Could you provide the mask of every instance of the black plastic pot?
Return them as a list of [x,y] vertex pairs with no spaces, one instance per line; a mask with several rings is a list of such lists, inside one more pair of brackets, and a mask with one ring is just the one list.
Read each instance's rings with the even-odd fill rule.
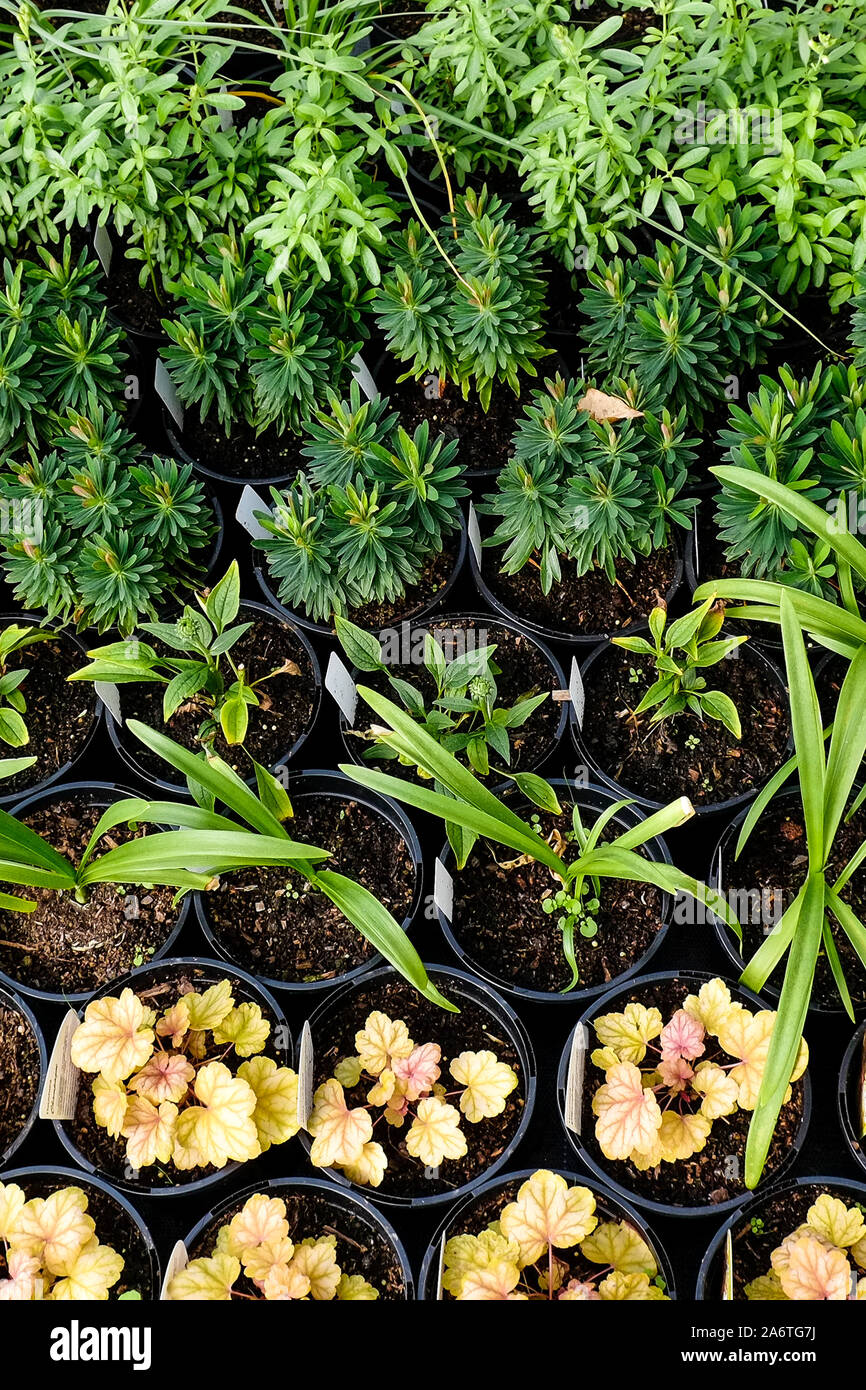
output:
[[[617,781],[604,770],[584,743],[576,715],[572,708],[570,728],[573,743],[579,760],[586,765],[594,779],[614,792],[618,798],[629,798],[639,806],[650,811],[661,809],[666,803],[651,798]],[[694,805],[696,817],[722,814],[729,815],[753,800],[761,789],[756,787],[723,801]],[[781,672],[767,652],[756,647],[749,652],[762,668],[769,681],[776,684],[785,700],[787,700],[787,687]],[[609,650],[610,643],[602,642],[594,647],[581,664],[581,674],[585,688],[594,663]],[[790,733],[785,756],[787,758],[792,746]],[[683,795],[689,789],[683,788]]]
[[[566,1092],[572,1042],[575,1030],[571,1031],[562,1054],[557,1075],[557,1092],[560,1117],[567,1137],[583,1165],[618,1196],[660,1216],[683,1218],[705,1218],[738,1209],[749,1199],[749,1192],[712,1205],[697,1204],[677,1206],[657,1201],[634,1192],[610,1176],[602,1162],[596,1159],[577,1134],[568,1127],[565,1120]],[[704,983],[718,977],[706,971],[683,970],[660,972],[642,977],[625,985],[620,984],[592,1004],[579,1019],[576,1028],[584,1027],[590,1042],[592,1020],[638,996],[642,987],[670,980],[680,980],[693,985],[696,991]],[[808,1070],[801,1079],[803,1087],[803,1113],[796,1140],[790,1147],[784,1160],[764,1182],[762,1188],[776,1182],[797,1158],[805,1140],[811,1114],[811,1082]],[[758,1009],[762,1009],[762,1001],[750,991],[726,980],[733,996]]]
[[[11,811],[18,819],[25,812],[67,796],[84,799],[88,804],[104,809],[117,800],[137,794],[118,784],[99,782],[54,783],[50,788],[23,798]],[[60,1005],[76,1005],[94,996],[92,991],[78,991],[71,993],[58,993],[35,988],[0,971],[0,982],[32,999]],[[191,899],[187,896],[179,903],[177,921],[161,946],[155,950],[151,964],[162,960],[173,946],[182,929],[190,911]],[[104,993],[114,988],[114,981],[108,981],[97,993]]]
[[[725,891],[725,867],[735,863],[734,850],[743,823],[749,811],[749,807],[743,807],[737,815],[727,824],[714,848],[707,879],[708,886],[718,891]],[[740,975],[748,962],[741,953],[739,944],[730,929],[713,913],[708,912],[708,920],[712,923],[718,940],[733,969]],[[813,1002],[809,1005],[809,1014],[825,1018],[838,1018],[846,1012],[840,998],[837,1007],[826,1007]],[[770,805],[780,807],[788,803],[800,805],[798,793],[791,791],[777,793]],[[780,991],[778,987],[768,982],[760,992],[775,1002],[779,999]],[[723,873],[719,874],[720,854]],[[758,834],[757,825],[752,833]]]
[[18,994],[0,987],[0,1005],[19,1014],[29,1028],[36,1042],[39,1054],[39,1082],[36,1095],[30,1113],[21,1130],[5,1150],[0,1151],[0,1171],[8,1164],[30,1133],[38,1117],[39,1105],[47,1067],[47,1053],[43,1033],[36,1018],[28,1006]]
[[[291,1067],[293,1060],[292,1039],[282,1010],[274,997],[248,973],[225,963],[198,957],[174,957],[160,960],[158,964],[142,966],[118,980],[111,982],[87,997],[87,1003],[109,995],[118,996],[124,988],[145,989],[165,978],[183,973],[195,983],[206,988],[228,977],[232,982],[236,1002],[256,1002],[263,1006],[263,1012],[272,1019],[272,1036],[279,1030],[279,1044],[265,1049],[265,1055],[279,1054],[280,1065]],[[105,1180],[113,1187],[139,1198],[169,1198],[190,1196],[225,1181],[243,1168],[253,1168],[258,1159],[246,1165],[231,1161],[223,1168],[196,1179],[165,1187],[148,1185],[147,1180],[134,1180],[125,1169],[124,1176],[104,1172],[78,1149],[66,1127],[67,1122],[57,1120],[52,1122],[60,1142],[78,1167]],[[87,1075],[83,1073],[81,1085],[88,1085]],[[83,1019],[86,1004],[77,1010]]]
[[[144,1261],[150,1270],[149,1288],[140,1290],[142,1301],[149,1302],[158,1298],[161,1284],[160,1262],[156,1246],[144,1221],[133,1205],[111,1185],[93,1174],[87,1175],[78,1170],[59,1167],[42,1167],[34,1165],[2,1174],[2,1182],[19,1184],[27,1198],[47,1196],[63,1187],[72,1186],[83,1189],[88,1196],[93,1193],[118,1207],[134,1233],[140,1239]],[[112,1245],[111,1233],[97,1222],[96,1235],[102,1244]]]
[[[780,628],[773,624],[749,621],[737,625],[735,630],[744,631],[749,634],[750,644],[765,648],[774,659],[780,662],[784,661],[784,650],[780,635]],[[685,547],[685,582],[690,594],[694,594],[699,585],[709,581],[709,577],[702,577],[698,572],[699,554],[696,558],[696,547],[699,543],[696,518],[695,528]],[[715,501],[715,489],[712,494],[704,497],[701,504],[704,508]]]
[[[271,767],[283,767],[296,758],[309,739],[319,719],[322,701],[322,679],[321,668],[315,652],[306,635],[293,620],[282,611],[274,611],[273,607],[245,599],[241,604],[241,612],[251,609],[258,613],[287,624],[292,630],[293,635],[302,647],[310,664],[314,694],[314,711],[308,726],[295,740],[291,747],[283,752],[273,763]],[[151,789],[155,788],[170,795],[186,795],[186,780],[181,778],[177,781],[157,777],[141,763],[137,750],[143,746],[115,718],[112,712],[106,708],[106,725],[113,747],[128,770]],[[255,785],[255,774],[245,779],[250,786]],[[118,687],[121,703],[123,687]]]
[[[551,628],[528,619],[509,608],[496,595],[485,579],[473,547],[470,547],[469,561],[472,578],[481,597],[490,608],[523,629],[549,642],[566,645],[585,651],[605,642],[610,635],[636,635],[647,630],[648,624],[646,620],[637,621],[616,633],[584,634],[567,632],[559,628]],[[670,607],[681,585],[684,572],[683,546],[678,536],[672,536],[671,543],[676,549],[675,571],[671,584],[665,596],[666,604]],[[492,556],[499,552],[487,551]],[[482,557],[486,552],[482,549]]]
[[[485,1182],[456,1204],[440,1225],[428,1247],[423,1260],[418,1289],[418,1299],[422,1301],[436,1301],[440,1296],[438,1285],[440,1252],[443,1240],[461,1232],[463,1221],[481,1200],[497,1190],[519,1185],[531,1178],[538,1169],[527,1168],[516,1172],[505,1173]],[[588,1188],[595,1196],[597,1213],[602,1220],[625,1221],[636,1229],[652,1250],[670,1298],[675,1300],[676,1292],[672,1265],[658,1239],[639,1214],[626,1202],[614,1197],[592,1179],[558,1167],[551,1169],[571,1184]]]
[[[361,787],[342,773],[325,770],[310,770],[292,776],[291,795],[294,804],[306,796],[327,797],[355,801],[383,818],[402,836],[411,856],[415,873],[415,885],[411,906],[400,926],[407,933],[423,900],[424,872],[421,846],[410,819],[399,805],[390,799]],[[382,956],[376,952],[370,959],[351,970],[339,975],[315,981],[290,982],[262,975],[255,975],[267,988],[278,993],[284,991],[296,995],[310,995],[338,987],[366,975],[382,963]],[[216,955],[234,964],[234,959],[221,941],[209,917],[206,894],[196,893],[194,897],[198,921],[207,940]]]
[[[465,1185],[423,1197],[407,1197],[357,1185],[351,1182],[338,1170],[330,1168],[320,1170],[338,1186],[365,1193],[375,1204],[406,1210],[421,1210],[453,1201],[455,1197],[475,1191],[510,1161],[528,1127],[534,1106],[536,1089],[536,1066],[531,1041],[521,1021],[506,1001],[481,981],[451,967],[427,966],[428,976],[452,1002],[459,1003],[462,997],[488,1010],[515,1050],[519,1058],[524,1108],[517,1130],[502,1152],[487,1169]],[[344,1004],[358,987],[368,988],[378,981],[397,976],[392,967],[385,967],[335,991],[319,1005],[308,1021],[315,1046],[317,1034],[328,1036],[329,1017]],[[312,1141],[303,1129],[299,1136],[309,1154]]]
[[[333,1184],[308,1177],[272,1178],[225,1199],[197,1222],[184,1241],[190,1259],[199,1257],[196,1248],[201,1245],[201,1255],[208,1253],[219,1229],[252,1195],[263,1194],[280,1199],[298,1192],[330,1207],[335,1215],[329,1224],[339,1229],[339,1217],[346,1212],[366,1226],[371,1242],[383,1242],[391,1248],[395,1267],[399,1269],[404,1288],[403,1301],[412,1301],[415,1295],[412,1271],[404,1247],[395,1229],[370,1201],[356,1192],[337,1189]],[[352,1274],[355,1270],[348,1268],[345,1272]]]
[[[20,802],[26,796],[32,796],[71,776],[85,761],[99,732],[102,722],[102,702],[94,695],[95,705],[93,717],[89,732],[77,755],[37,782],[13,792],[3,791],[3,787],[9,785],[0,782],[0,806],[8,808]],[[23,613],[7,612],[0,615],[0,632],[11,623],[21,623],[40,628],[46,627],[44,616],[27,612]],[[82,666],[86,661],[85,645],[69,630],[59,630],[57,637],[72,644],[78,651]],[[29,756],[29,744],[19,749],[4,746],[3,756]],[[26,661],[26,648],[21,654],[21,658]]]
[[[491,983],[498,989],[526,1003],[580,1003],[598,997],[612,988],[611,981],[596,986],[577,988],[566,993],[555,993],[523,987],[501,978],[484,965],[477,962],[468,954],[459,939],[459,923],[456,928],[437,903],[437,919],[448,944],[466,968]],[[569,797],[585,808],[597,813],[609,806],[615,798],[606,789],[592,785],[576,788],[563,779],[550,779],[560,798]],[[668,932],[671,904],[670,895],[664,892],[661,911],[662,925],[647,952],[615,978],[617,986],[630,979],[645,967],[660,947]],[[630,807],[624,807],[613,819],[613,824],[627,830],[645,818]],[[654,837],[647,846],[656,862],[673,863],[667,845],[661,837]],[[438,855],[445,868],[453,875],[453,852],[447,841]],[[513,800],[522,801],[518,794]],[[529,811],[529,803],[523,803]]]
[[866,1185],[846,1178],[815,1176],[809,1175],[771,1186],[738,1209],[722,1226],[714,1236],[703,1258],[698,1275],[695,1297],[696,1301],[722,1301],[724,1247],[728,1233],[746,1225],[765,1208],[767,1203],[786,1194],[794,1194],[805,1188],[814,1187],[815,1200],[823,1190],[840,1196],[850,1204],[866,1205]]
[[[457,552],[453,568],[446,582],[425,607],[407,618],[397,615],[392,622],[379,629],[379,633],[399,627],[405,620],[417,626],[426,618],[439,612],[446,603],[463,569],[467,550],[467,529],[464,521],[456,543]],[[270,585],[270,577],[263,566],[256,565],[254,572],[257,582],[269,604],[277,610],[288,621],[312,635],[334,640],[334,629],[327,624],[315,622],[306,616],[283,605]]]
[[864,1136],[860,1119],[861,1071],[866,1072],[866,1021],[856,1031],[847,1048],[842,1063],[838,1082],[837,1103],[840,1122],[845,1139],[854,1158],[861,1168],[866,1169],[866,1152],[864,1148]]
[[[428,624],[415,619],[400,625],[402,630],[404,626],[411,641],[411,632],[423,629],[434,623],[446,626],[450,623],[471,622],[479,628],[487,628],[491,623],[491,615],[483,613],[461,612],[437,614]],[[539,640],[526,633],[514,622],[495,618],[494,623],[515,635],[530,639],[550,666],[557,691],[567,687],[565,674],[559,662],[551,650]],[[540,758],[527,762],[520,771],[533,771],[555,756],[568,722],[568,700],[560,703],[560,715],[553,745]],[[340,718],[340,730],[346,752],[351,761],[361,766],[370,766],[363,758],[359,740],[349,737],[349,723],[341,711]],[[351,674],[356,683],[365,681],[365,674],[354,668]]]

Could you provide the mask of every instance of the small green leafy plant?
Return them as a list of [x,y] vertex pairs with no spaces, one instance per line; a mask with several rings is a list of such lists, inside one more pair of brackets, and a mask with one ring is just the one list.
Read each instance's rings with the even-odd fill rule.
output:
[[167,725],[181,706],[191,706],[203,715],[197,738],[205,748],[211,747],[219,729],[228,745],[244,744],[251,708],[267,707],[268,696],[262,687],[277,674],[300,675],[299,667],[290,660],[254,681],[249,681],[243,665],[235,662],[230,652],[252,624],[235,622],[240,606],[240,577],[236,560],[222,578],[207,594],[196,593],[198,610],[187,605],[177,622],[141,623],[136,630],[156,639],[170,651],[162,654],[136,636],[89,651],[90,664],[73,674],[69,679],[111,682],[115,684],[164,683],[163,720]]
[[454,220],[444,218],[436,243],[412,220],[405,231],[391,240],[391,262],[372,306],[390,352],[408,367],[402,380],[435,378],[441,397],[452,382],[466,399],[474,389],[485,413],[489,408],[494,387],[505,384],[518,396],[522,376],[536,376],[537,362],[547,354],[541,334],[545,305],[545,286],[540,270],[540,244],[537,235],[515,226],[508,218],[508,208],[485,189],[477,195],[469,191],[458,199]]
[[11,624],[0,632],[0,741],[17,748],[29,743],[29,734],[23,718],[27,708],[25,694],[22,687],[29,673],[26,668],[9,669],[9,661],[14,654],[40,642],[50,640],[53,634],[34,627]]
[[668,626],[666,607],[656,606],[649,615],[650,640],[638,636],[612,638],[613,645],[649,657],[657,677],[643,695],[633,714],[637,716],[653,708],[652,724],[659,723],[687,712],[701,719],[708,718],[718,721],[737,738],[742,735],[739,714],[731,698],[722,691],[708,689],[702,672],[728,658],[747,640],[747,636],[719,637],[724,621],[724,611],[715,606],[714,596],[710,595],[703,603]]

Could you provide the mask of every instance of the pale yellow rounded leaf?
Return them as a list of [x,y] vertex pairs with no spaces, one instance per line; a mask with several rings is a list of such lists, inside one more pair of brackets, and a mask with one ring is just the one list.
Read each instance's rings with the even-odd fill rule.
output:
[[107,1131],[111,1137],[117,1138],[121,1136],[129,1099],[124,1084],[120,1082],[109,1082],[102,1075],[98,1075],[92,1083],[92,1092],[94,1097],[93,1112],[96,1123]]
[[518,1077],[510,1066],[498,1061],[494,1053],[490,1051],[467,1052],[462,1053],[451,1061],[449,1069],[452,1076],[465,1089],[459,1101],[459,1107],[470,1123],[476,1123],[484,1119],[496,1117],[503,1112],[508,1095],[518,1086]]
[[703,1113],[687,1114],[679,1114],[669,1109],[663,1114],[659,1135],[662,1159],[668,1162],[676,1162],[685,1160],[700,1152],[705,1146],[712,1127],[711,1121]]
[[614,1271],[599,1283],[598,1290],[600,1298],[604,1301],[669,1301],[667,1296],[661,1288],[650,1282],[646,1275],[641,1273],[631,1274]]
[[803,1235],[790,1245],[787,1267],[778,1271],[783,1291],[792,1301],[846,1301],[851,1291],[852,1272],[847,1258],[841,1250],[826,1245],[809,1235]]
[[580,1186],[569,1187],[564,1177],[547,1170],[538,1170],[519,1189],[517,1200],[504,1208],[500,1218],[500,1228],[506,1239],[516,1241],[520,1248],[520,1265],[534,1264],[550,1247],[566,1249],[578,1244],[596,1228],[595,1198],[588,1189]]
[[622,1012],[603,1015],[596,1019],[594,1023],[596,1034],[603,1047],[613,1049],[622,1062],[640,1063],[646,1055],[646,1045],[661,1033],[663,1025],[661,1013],[656,1007],[648,1009],[639,1003],[631,1001]]
[[67,1275],[56,1282],[48,1294],[48,1299],[56,1301],[107,1301],[110,1289],[117,1283],[124,1267],[124,1259],[111,1248],[103,1245],[94,1236],[67,1267]]
[[193,1031],[205,1031],[217,1029],[234,1007],[234,999],[230,980],[224,979],[217,984],[209,988],[202,994],[190,992],[183,996],[188,1016],[188,1028]]
[[166,1101],[157,1106],[143,1096],[134,1096],[129,1099],[122,1133],[127,1140],[126,1150],[128,1162],[133,1169],[138,1170],[151,1166],[156,1163],[167,1164],[171,1159],[173,1153],[178,1109],[173,1103]]
[[240,1276],[241,1266],[238,1259],[223,1253],[217,1253],[212,1256],[191,1261],[186,1268],[174,1276],[168,1285],[166,1296],[169,1301],[230,1301],[233,1286]]
[[732,1015],[741,1011],[744,1006],[732,1000],[728,986],[718,977],[702,985],[697,995],[688,995],[683,1004],[683,1009],[702,1023],[707,1032],[718,1037],[720,1029]]
[[388,1165],[387,1156],[382,1146],[378,1142],[370,1141],[365,1144],[357,1161],[351,1164],[343,1164],[343,1171],[349,1180],[360,1184],[375,1187],[380,1186]]
[[335,1296],[341,1274],[336,1258],[335,1237],[329,1236],[316,1240],[307,1240],[297,1246],[290,1268],[309,1278],[311,1296],[316,1301],[331,1301]]
[[22,1189],[18,1185],[13,1183],[5,1184],[0,1181],[0,1240],[9,1241],[13,1235],[17,1219],[25,1204],[26,1198]]
[[264,1194],[255,1194],[246,1201],[244,1206],[229,1223],[220,1228],[216,1248],[240,1259],[244,1253],[262,1244],[282,1239],[288,1236],[289,1226],[286,1217],[286,1205],[282,1199],[269,1197]]
[[365,1145],[372,1137],[372,1120],[368,1111],[359,1107],[350,1109],[346,1103],[342,1086],[336,1080],[330,1079],[316,1090],[308,1130],[315,1139],[309,1155],[314,1166],[321,1167],[355,1163],[359,1161]]
[[592,1108],[597,1117],[596,1137],[606,1157],[613,1160],[626,1160],[634,1151],[649,1152],[655,1147],[661,1124],[661,1111],[652,1090],[644,1087],[641,1072],[634,1064],[623,1062],[607,1071],[605,1083],[594,1093]]
[[271,1024],[264,1017],[259,1004],[247,1002],[233,1008],[213,1031],[214,1042],[219,1045],[232,1044],[237,1055],[241,1057],[249,1057],[261,1052],[271,1034]]
[[778,1271],[772,1270],[768,1274],[760,1276],[746,1285],[744,1291],[748,1301],[789,1301],[782,1287]]
[[273,1145],[282,1144],[295,1135],[300,1127],[298,1116],[298,1076],[291,1068],[281,1067],[271,1058],[256,1056],[238,1067],[237,1076],[249,1085],[257,1098],[253,1118],[261,1151],[265,1152]]
[[408,1058],[413,1051],[414,1045],[403,1020],[391,1020],[386,1014],[375,1010],[367,1018],[363,1029],[357,1032],[355,1039],[357,1054],[364,1069],[372,1075],[377,1076],[387,1067],[393,1058]]
[[379,1292],[367,1281],[360,1275],[353,1275],[341,1274],[336,1293],[337,1301],[374,1301],[379,1299]]
[[223,1063],[207,1063],[197,1073],[194,1090],[198,1104],[182,1111],[176,1121],[174,1162],[180,1166],[192,1155],[202,1158],[205,1163],[221,1168],[231,1161],[244,1162],[259,1156],[260,1151],[255,1124],[252,1117],[256,1107],[256,1096],[247,1082],[233,1075]]
[[16,1219],[13,1235],[14,1246],[40,1258],[45,1270],[56,1276],[65,1276],[78,1254],[94,1235],[95,1223],[87,1213],[88,1201],[86,1194],[78,1187],[68,1187],[57,1190],[46,1199],[36,1198],[27,1202]]
[[102,1074],[107,1081],[122,1081],[145,1065],[153,1049],[155,1034],[148,1021],[152,1016],[130,988],[125,988],[119,998],[105,997],[92,1001],[86,1008],[84,1020],[72,1036],[70,1055],[72,1063],[82,1071]]
[[691,1085],[693,1090],[702,1097],[701,1112],[710,1122],[733,1113],[738,1107],[739,1088],[736,1082],[723,1068],[712,1062],[702,1062],[696,1069]]
[[823,1192],[807,1212],[806,1225],[833,1245],[842,1249],[855,1246],[866,1236],[866,1225],[861,1211],[855,1207],[849,1208],[841,1200]]
[[653,1278],[657,1272],[656,1260],[650,1248],[636,1229],[625,1221],[601,1223],[581,1244],[581,1254],[593,1263],[611,1267],[624,1273],[645,1273]]
[[408,1152],[426,1166],[435,1168],[447,1159],[458,1159],[467,1153],[466,1139],[460,1129],[460,1113],[455,1107],[431,1096],[419,1102],[414,1119],[406,1136],[406,1144]]

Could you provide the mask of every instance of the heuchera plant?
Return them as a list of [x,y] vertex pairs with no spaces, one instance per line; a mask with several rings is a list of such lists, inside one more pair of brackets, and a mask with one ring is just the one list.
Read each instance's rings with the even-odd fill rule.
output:
[[[450,1059],[448,1069],[457,1087],[452,1089],[440,1082],[442,1054],[439,1045],[431,1042],[415,1045],[403,1020],[392,1020],[381,1011],[373,1011],[355,1037],[357,1054],[341,1059],[332,1076],[317,1088],[308,1129],[314,1140],[310,1156],[315,1167],[339,1167],[352,1182],[378,1187],[389,1165],[385,1147],[373,1139],[374,1126],[383,1123],[397,1132],[408,1125],[404,1143],[407,1152],[423,1166],[437,1167],[447,1160],[464,1157],[468,1149],[460,1120],[473,1124],[502,1114],[508,1096],[518,1084],[517,1074],[490,1051],[466,1051]],[[373,1120],[372,1110],[381,1111]]]
[[[630,1162],[641,1171],[688,1159],[704,1148],[715,1122],[737,1111],[755,1110],[777,1014],[766,1009],[754,1014],[732,998],[725,983],[717,978],[702,985],[697,995],[689,995],[665,1024],[660,1010],[631,1001],[622,1012],[597,1017],[593,1026],[601,1046],[591,1054],[593,1064],[605,1073],[605,1081],[593,1095],[593,1113],[597,1116],[595,1134],[604,1155],[610,1160]],[[795,1082],[806,1069],[809,1051],[803,1039],[790,1081]]]
[[225,1301],[244,1299],[272,1301],[372,1301],[379,1298],[378,1290],[360,1275],[345,1274],[336,1261],[336,1235],[328,1234],[292,1242],[284,1200],[257,1193],[250,1197],[239,1212],[218,1231],[212,1255],[194,1259],[170,1281],[166,1294],[169,1301]]
[[298,1086],[296,1073],[262,1054],[273,1029],[257,1003],[235,1003],[230,980],[224,979],[201,993],[188,988],[159,1016],[129,987],[117,997],[103,997],[91,1002],[71,1041],[71,1062],[83,1072],[97,1074],[92,1086],[94,1119],[113,1139],[125,1139],[127,1163],[136,1171],[158,1164],[186,1170],[251,1161],[273,1145],[284,1143],[298,1131]]
[[460,1234],[446,1241],[442,1287],[458,1301],[668,1301],[653,1253],[638,1231],[626,1221],[598,1223],[594,1193],[585,1187],[568,1185],[565,1178],[548,1170],[538,1170],[519,1189],[517,1199],[504,1207],[499,1218],[478,1235]]
[[110,1289],[120,1280],[125,1261],[112,1247],[100,1243],[93,1217],[88,1214],[88,1197],[82,1189],[73,1186],[58,1189],[46,1198],[27,1198],[20,1185],[0,1183],[0,1301],[108,1301]]
[[786,1237],[771,1254],[771,1270],[745,1286],[746,1298],[752,1301],[823,1301],[866,1300],[866,1279],[860,1271],[866,1270],[866,1228],[863,1211],[859,1206],[847,1207],[843,1201],[823,1192],[808,1210],[805,1221]]

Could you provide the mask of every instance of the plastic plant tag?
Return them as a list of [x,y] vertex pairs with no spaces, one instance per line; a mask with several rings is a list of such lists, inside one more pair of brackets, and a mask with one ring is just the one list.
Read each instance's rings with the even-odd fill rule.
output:
[[356,354],[352,359],[353,379],[357,381],[362,392],[371,401],[377,400],[380,394],[371,373],[360,355]]
[[470,503],[469,507],[467,529],[469,543],[480,573],[481,567],[482,546],[479,526],[474,504]]
[[177,425],[182,431],[184,424],[184,410],[176,391],[174,384],[164,363],[158,358],[155,365],[154,382],[154,389]]
[[307,1131],[312,1108],[313,1101],[314,1051],[312,1037],[309,1022],[305,1022],[302,1030],[298,1066],[298,1103],[297,1118],[300,1127]]
[[263,539],[269,534],[255,515],[256,511],[270,513],[270,509],[255,489],[247,485],[243,489],[235,514],[236,520],[247,533],[254,539]]
[[189,1260],[187,1249],[183,1241],[177,1241],[173,1248],[166,1267],[160,1293],[160,1301],[168,1301],[168,1296],[167,1292],[172,1280],[187,1267]]
[[444,1297],[443,1284],[443,1280],[445,1257],[445,1252],[448,1238],[447,1231],[442,1236],[439,1249],[438,1258],[436,1296],[437,1301],[442,1301]]
[[582,1103],[588,1035],[585,1024],[578,1023],[575,1028],[572,1039],[566,1083],[566,1089],[564,1113],[565,1124],[572,1132],[579,1136],[582,1128]]
[[109,276],[110,272],[113,250],[110,234],[105,226],[101,224],[96,227],[93,237],[93,248],[99,260],[105,275]]
[[341,658],[336,652],[331,652],[325,678],[325,686],[335,700],[350,726],[354,724],[357,702],[357,688],[351,675]]
[[118,725],[123,725],[123,718],[120,705],[119,688],[112,682],[95,681],[94,686],[96,694]]
[[725,1239],[724,1256],[722,1301],[733,1301],[734,1296],[733,1283],[733,1256],[732,1235],[729,1229]]
[[569,697],[575,712],[578,728],[582,729],[585,710],[585,692],[579,665],[576,657],[572,657],[571,669],[569,676]]
[[434,904],[439,910],[450,926],[453,910],[453,879],[441,859],[437,857],[435,862],[434,879]]
[[60,1026],[49,1063],[39,1106],[39,1118],[49,1120],[68,1121],[74,1118],[81,1074],[71,1061],[71,1041],[80,1021],[75,1010],[70,1008]]

